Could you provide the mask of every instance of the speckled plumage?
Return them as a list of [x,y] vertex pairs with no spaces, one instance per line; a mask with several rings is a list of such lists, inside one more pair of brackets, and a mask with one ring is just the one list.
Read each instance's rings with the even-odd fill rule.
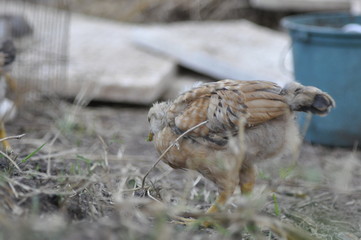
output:
[[[293,81],[282,88],[274,83],[263,81],[244,81],[224,80],[217,82],[204,84],[183,93],[173,101],[154,104],[148,114],[151,131],[154,135],[154,143],[158,152],[162,153],[179,135],[198,124],[207,121],[204,125],[190,132],[179,141],[177,147],[173,147],[164,157],[163,161],[175,168],[183,168],[196,170],[215,183],[222,193],[222,198],[226,199],[231,195],[238,184],[243,192],[251,191],[255,180],[254,163],[263,160],[297,149],[300,143],[298,131],[294,118],[294,111],[309,111],[320,115],[327,114],[330,109],[335,106],[334,100],[326,93],[314,87],[306,87]],[[244,124],[242,148],[244,152],[243,161],[239,161],[239,157],[232,148],[232,141],[237,143],[240,118]]]

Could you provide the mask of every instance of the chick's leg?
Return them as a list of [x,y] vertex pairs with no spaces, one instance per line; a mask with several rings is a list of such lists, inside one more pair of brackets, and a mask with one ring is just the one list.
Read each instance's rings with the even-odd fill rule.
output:
[[251,193],[253,189],[255,184],[256,174],[255,168],[253,164],[248,164],[244,163],[241,168],[239,178],[240,176],[240,182],[239,182],[242,194],[247,194]]
[[[0,126],[0,139],[3,139],[7,137],[6,131],[5,129],[4,122],[1,121]],[[12,149],[8,141],[6,140],[2,140],[2,144],[5,150],[5,151],[10,152],[12,151]]]
[[[214,203],[206,212],[206,214],[210,214],[219,212],[220,211],[222,206],[226,203],[229,198],[233,193],[236,186],[236,184],[234,184],[230,183],[230,184],[227,188],[223,189],[221,189],[219,194]],[[178,220],[172,222],[179,224],[184,224],[188,225],[192,224],[196,224],[206,228],[210,227],[214,225],[215,224],[210,221],[206,220],[180,217],[179,216],[174,218]]]
[[206,213],[214,213],[219,211],[220,210],[219,207],[224,205],[225,204],[232,193],[231,193],[228,191],[221,191],[214,204],[208,209]]
[[[220,207],[224,205],[227,201],[229,197],[230,197],[232,193],[229,191],[221,191],[215,202],[206,212],[206,214],[210,214],[215,213],[220,211]],[[190,218],[178,217],[174,217],[178,220],[177,221],[173,221],[174,223],[181,224],[189,225],[193,224],[197,224],[203,227],[207,227],[206,228],[210,227],[214,225],[215,224],[210,221],[206,220],[201,220]]]

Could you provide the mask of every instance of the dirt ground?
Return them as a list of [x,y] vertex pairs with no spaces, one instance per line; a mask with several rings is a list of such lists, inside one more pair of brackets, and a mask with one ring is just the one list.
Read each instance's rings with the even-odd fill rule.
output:
[[[241,196],[239,191],[235,193],[223,213],[216,216],[220,223],[213,229],[199,229],[196,223],[186,226],[173,223],[171,217],[180,212],[203,212],[214,200],[217,193],[215,186],[196,173],[188,171],[174,170],[161,163],[149,176],[146,182],[147,190],[139,189],[142,178],[157,158],[152,143],[146,141],[148,130],[146,117],[148,108],[101,103],[92,104],[86,107],[73,104],[67,101],[42,98],[29,105],[23,107],[15,121],[7,125],[9,135],[27,134],[20,140],[10,140],[15,153],[9,156],[14,162],[3,156],[0,160],[2,166],[0,192],[0,230],[2,239],[194,239],[282,239],[275,233],[291,234],[296,239],[310,239],[303,232],[309,233],[316,239],[360,239],[361,191],[359,184],[361,177],[360,153],[345,149],[334,149],[304,144],[297,163],[289,159],[279,159],[258,165],[258,177],[256,189],[250,196]],[[293,227],[302,230],[294,234]]]

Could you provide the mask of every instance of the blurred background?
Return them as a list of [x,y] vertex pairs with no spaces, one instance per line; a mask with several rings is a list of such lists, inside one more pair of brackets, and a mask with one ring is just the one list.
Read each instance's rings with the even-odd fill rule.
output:
[[[19,88],[24,92],[38,90],[42,93],[74,97],[83,89],[87,89],[87,97],[98,100],[142,104],[149,104],[169,93],[165,98],[174,97],[176,92],[195,81],[217,80],[222,78],[245,79],[259,79],[284,82],[292,78],[292,67],[289,40],[280,24],[282,18],[290,15],[320,11],[351,11],[351,1],[341,0],[276,1],[250,0],[231,0],[227,1],[209,0],[168,0],[138,0],[134,1],[96,0],[0,0],[1,39],[11,38],[15,43],[17,50],[17,59],[12,70],[14,77],[20,81]],[[145,95],[143,99],[135,99],[126,92],[131,89],[138,93],[137,89]],[[186,74],[178,74],[179,66],[200,76],[188,78]],[[111,87],[120,91],[122,94],[111,93]],[[176,78],[182,79],[175,84],[168,84]],[[154,74],[153,68],[162,73]],[[142,76],[138,72],[147,69]],[[146,81],[147,75],[153,75]]]

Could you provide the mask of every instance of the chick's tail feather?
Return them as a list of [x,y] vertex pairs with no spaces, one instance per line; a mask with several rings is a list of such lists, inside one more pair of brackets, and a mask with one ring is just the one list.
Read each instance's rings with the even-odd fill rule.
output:
[[330,110],[336,106],[334,99],[330,95],[315,87],[308,86],[304,86],[296,82],[293,82],[286,85],[282,93],[285,95],[291,110],[295,111],[310,112],[314,114],[320,115],[324,115],[328,114]]

